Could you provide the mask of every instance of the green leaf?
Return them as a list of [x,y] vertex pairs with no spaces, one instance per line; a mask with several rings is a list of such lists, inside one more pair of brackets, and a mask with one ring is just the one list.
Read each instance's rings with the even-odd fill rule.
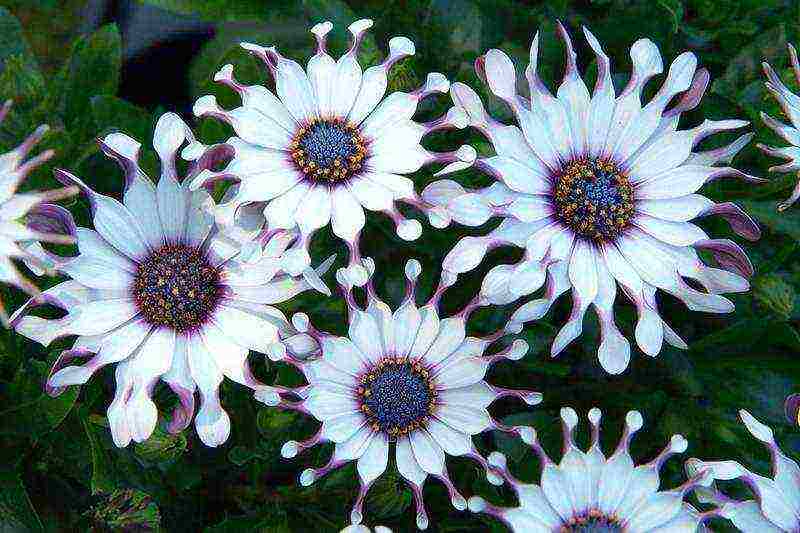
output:
[[184,15],[189,15],[213,22],[226,21],[262,19],[267,17],[272,8],[268,7],[260,0],[142,0],[142,3]]
[[81,38],[74,44],[72,53],[65,67],[61,101],[64,124],[69,128],[91,129],[85,133],[92,138],[96,133],[91,128],[90,118],[92,114],[91,98],[97,95],[114,95],[118,88],[121,64],[121,39],[116,25],[111,24],[102,28],[90,36]]
[[22,482],[16,473],[2,472],[0,476],[0,531],[5,532],[25,531],[30,532],[43,531],[43,526]]
[[72,387],[59,396],[54,398],[42,393],[38,398],[22,403],[18,403],[7,409],[0,411],[0,434],[8,434],[24,436],[29,438],[36,439],[57,427],[66,417],[74,405],[80,388]]
[[758,107],[759,102],[757,94],[751,93],[746,102],[738,98],[745,93],[748,86],[754,81],[761,82],[761,61],[771,61],[786,53],[786,28],[781,24],[763,33],[747,45],[743,46],[736,56],[730,60],[723,76],[714,81],[711,88],[713,92],[747,108]]
[[146,110],[112,95],[98,95],[90,99],[93,118],[98,131],[97,136],[113,130],[121,131],[145,144],[147,139],[151,139],[153,127],[153,120],[151,114]]
[[173,435],[167,432],[158,426],[150,437],[143,442],[135,444],[134,449],[135,454],[146,462],[153,463],[162,463],[178,460],[186,450],[187,444],[187,440],[184,434]]
[[665,9],[670,15],[673,31],[673,33],[677,33],[683,18],[684,10],[683,4],[681,0],[658,0],[658,5]]
[[91,489],[93,494],[98,494],[106,492],[110,492],[116,489],[116,481],[112,479],[111,470],[111,460],[101,441],[100,428],[89,419],[84,419],[83,423],[87,439],[91,448],[92,464]]
[[20,23],[6,8],[0,6],[0,61],[3,61],[12,56],[22,57],[27,67],[36,68],[36,62],[29,45],[24,37]]
[[773,231],[787,235],[797,241],[800,241],[800,218],[795,216],[779,213],[776,208],[776,202],[772,201],[765,201],[741,200],[739,203],[748,213],[756,217],[760,223],[764,224]]
[[793,311],[796,297],[796,292],[793,286],[781,276],[775,273],[770,273],[756,277],[752,284],[755,299],[763,308],[780,318],[786,320],[791,316]]

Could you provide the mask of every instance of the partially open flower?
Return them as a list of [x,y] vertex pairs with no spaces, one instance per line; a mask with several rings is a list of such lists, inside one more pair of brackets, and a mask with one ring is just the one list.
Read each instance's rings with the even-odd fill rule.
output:
[[[765,124],[792,146],[784,147],[775,147],[759,144],[759,148],[769,155],[783,159],[785,163],[770,168],[770,172],[800,172],[800,96],[794,93],[782,82],[780,77],[768,63],[764,62],[762,65],[768,81],[764,84],[782,108],[791,125],[787,125],[762,112],[761,117]],[[800,64],[796,50],[792,45],[788,44],[789,55],[797,84],[800,85]],[[788,199],[778,205],[778,209],[782,211],[788,208],[800,198],[800,179]]]
[[[311,415],[322,423],[321,430],[304,442],[288,441],[282,448],[283,457],[291,457],[322,442],[335,442],[334,453],[328,464],[320,468],[304,470],[299,481],[304,486],[355,460],[361,486],[351,513],[351,523],[361,523],[363,501],[371,485],[386,470],[390,448],[394,448],[397,469],[411,488],[416,504],[418,528],[425,529],[429,523],[423,501],[422,486],[429,475],[446,484],[454,507],[464,510],[466,502],[450,480],[446,466],[446,455],[468,457],[488,469],[488,464],[473,443],[473,436],[491,430],[517,433],[520,429],[503,426],[490,415],[487,409],[498,398],[509,396],[518,398],[531,405],[541,402],[541,395],[533,392],[505,389],[491,385],[484,380],[488,368],[498,361],[521,358],[527,352],[527,343],[518,339],[497,353],[486,355],[487,349],[505,334],[501,330],[485,337],[466,337],[466,323],[475,305],[471,304],[453,316],[439,319],[438,306],[443,290],[437,290],[429,302],[419,308],[415,301],[415,284],[422,267],[414,259],[406,264],[407,287],[405,300],[395,312],[376,295],[370,281],[366,285],[367,303],[365,310],[356,304],[352,290],[353,284],[343,268],[337,273],[349,311],[349,335],[341,337],[315,330],[304,315],[294,315],[293,322],[296,328],[315,338],[322,348],[322,357],[309,359],[297,356],[290,350],[281,358],[297,367],[309,383],[292,391],[296,399],[277,395],[272,390],[256,391],[256,397],[268,405],[277,405]],[[370,274],[373,267],[370,259],[365,259]]]
[[668,458],[687,449],[687,441],[680,435],[673,436],[668,446],[652,462],[636,466],[629,453],[629,445],[634,434],[643,426],[641,413],[632,410],[626,417],[624,433],[614,453],[607,459],[599,446],[601,411],[593,409],[588,413],[591,426],[591,443],[588,451],[582,452],[575,443],[574,433],[579,420],[576,412],[569,407],[561,410],[564,429],[564,451],[560,463],[553,462],[540,445],[532,428],[521,432],[522,439],[531,446],[541,462],[541,477],[538,484],[528,484],[515,479],[507,470],[505,456],[496,451],[488,458],[492,466],[511,487],[519,500],[519,506],[508,508],[493,506],[480,497],[470,498],[469,507],[473,512],[489,514],[501,520],[515,533],[663,533],[673,532],[696,533],[700,524],[714,515],[701,513],[683,500],[689,491],[708,480],[708,472],[700,471],[681,486],[670,490],[659,490],[659,471]]
[[[717,313],[731,312],[735,306],[722,293],[747,291],[753,268],[744,251],[730,239],[712,239],[691,220],[717,214],[728,220],[735,232],[748,239],[758,239],[759,227],[737,206],[729,202],[718,204],[696,193],[706,183],[722,177],[737,177],[753,182],[760,181],[733,168],[713,166],[728,162],[752,137],[746,134],[728,146],[705,152],[694,151],[699,142],[712,134],[746,126],[745,120],[706,121],[689,130],[677,130],[681,114],[697,106],[710,79],[707,70],[697,70],[697,60],[691,52],[682,53],[672,64],[662,86],[647,104],[640,103],[645,83],[664,69],[656,44],[645,38],[632,46],[633,72],[626,88],[615,96],[609,59],[594,36],[584,28],[585,36],[598,61],[597,83],[591,97],[577,70],[575,53],[566,30],[559,24],[559,33],[566,45],[566,74],[554,97],[537,76],[538,33],[533,40],[527,72],[531,100],[517,94],[515,68],[508,55],[492,49],[476,61],[476,70],[492,91],[513,110],[519,126],[502,124],[488,115],[477,94],[464,84],[454,83],[450,91],[456,106],[469,116],[469,122],[491,141],[497,156],[477,158],[475,166],[497,180],[489,188],[470,190],[451,180],[435,181],[424,190],[423,199],[444,209],[458,223],[476,227],[497,216],[504,221],[485,237],[465,236],[447,256],[443,267],[456,275],[474,269],[490,249],[508,244],[526,249],[520,264],[495,266],[484,281],[484,297],[494,303],[508,303],[547,286],[543,296],[520,307],[512,318],[511,331],[518,331],[524,323],[543,317],[561,294],[572,291],[573,312],[555,338],[551,352],[554,357],[582,333],[583,318],[591,305],[595,308],[602,330],[598,356],[604,370],[615,374],[626,370],[630,359],[630,342],[618,329],[613,315],[618,285],[639,310],[634,339],[644,353],[655,357],[665,342],[684,349],[685,343],[666,323],[658,311],[656,293],[659,289],[684,302],[690,310]],[[708,252],[716,261],[716,267],[705,264],[699,252]]]
[[692,475],[701,470],[711,470],[713,479],[720,480],[741,480],[752,492],[756,499],[741,501],[727,496],[713,484],[709,487],[703,487],[696,490],[698,498],[702,503],[712,503],[719,507],[718,514],[730,520],[738,528],[745,533],[795,533],[800,531],[800,467],[795,461],[783,454],[775,441],[772,429],[760,422],[747,411],[743,410],[739,413],[745,426],[752,436],[764,444],[770,452],[772,467],[772,478],[765,477],[749,470],[736,461],[703,461],[691,458],[686,465],[687,472]]
[[[48,126],[42,125],[20,145],[12,151],[0,155],[0,239],[4,245],[0,255],[0,281],[17,287],[34,297],[40,298],[41,294],[37,287],[20,273],[13,260],[21,260],[37,274],[53,273],[27,250],[32,242],[44,242],[62,244],[73,244],[74,239],[57,231],[61,228],[52,228],[40,223],[39,213],[48,209],[41,204],[69,197],[77,193],[77,188],[73,187],[47,191],[18,193],[18,188],[30,172],[51,158],[55,153],[50,149],[25,162],[26,157],[48,130]],[[9,99],[0,109],[0,123],[7,116],[12,104]],[[0,319],[6,328],[9,323],[9,318],[0,300]]]
[[[228,112],[220,108],[213,96],[200,97],[193,109],[198,116],[212,116],[229,123],[237,134],[227,142],[236,150],[232,162],[221,172],[203,172],[192,182],[194,188],[222,178],[238,181],[237,192],[218,208],[216,217],[224,224],[241,204],[267,204],[264,212],[272,228],[299,228],[302,246],[293,256],[298,273],[309,264],[308,243],[313,233],[331,223],[334,234],[346,241],[350,250],[350,275],[359,286],[366,282],[366,273],[360,260],[359,235],[365,223],[365,210],[383,212],[394,220],[399,237],[415,241],[423,231],[419,221],[404,218],[395,205],[399,201],[426,212],[433,223],[441,227],[440,216],[416,194],[412,180],[404,176],[432,163],[460,164],[474,160],[475,152],[469,146],[450,153],[433,153],[420,146],[421,139],[433,130],[466,126],[464,114],[457,110],[423,125],[412,120],[420,101],[432,94],[448,92],[449,82],[441,73],[431,73],[422,87],[410,93],[395,92],[385,97],[389,69],[399,60],[415,53],[414,43],[406,37],[393,37],[389,43],[389,54],[385,61],[362,71],[357,55],[364,32],[372,26],[372,20],[358,20],[348,27],[354,38],[350,49],[336,61],[326,51],[326,37],[333,27],[330,22],[319,23],[311,29],[317,40],[317,53],[310,59],[306,68],[283,56],[274,48],[244,42],[241,46],[263,61],[274,79],[277,96],[261,85],[245,86],[234,79],[231,65],[224,66],[214,78],[239,93],[243,105]],[[197,150],[190,146],[183,156],[191,158]]]
[[[101,366],[116,363],[116,393],[107,413],[115,445],[122,446],[147,439],[155,428],[159,414],[150,396],[159,380],[165,381],[180,398],[168,430],[178,432],[189,426],[195,413],[195,391],[200,392],[200,408],[194,421],[200,437],[208,446],[218,446],[229,437],[230,420],[220,403],[219,386],[225,376],[248,387],[265,387],[251,374],[247,361],[249,349],[265,352],[294,331],[279,310],[267,304],[282,302],[313,286],[327,292],[316,273],[309,268],[300,279],[287,275],[282,268],[281,255],[298,239],[295,232],[259,229],[253,235],[259,254],[245,254],[242,239],[247,233],[246,225],[237,232],[221,233],[208,212],[213,200],[204,190],[192,192],[178,179],[174,155],[192,133],[178,116],[168,112],[159,119],[154,133],[154,147],[161,161],[161,178],[155,186],[138,165],[139,142],[121,133],[110,134],[100,141],[100,148],[125,170],[126,184],[122,202],[94,191],[74,175],[62,170],[56,174],[63,181],[77,186],[90,202],[95,230],[75,226],[71,213],[55,205],[45,206],[50,220],[64,227],[77,239],[79,255],[66,258],[39,248],[32,249],[38,260],[70,278],[43,293],[44,301],[68,313],[60,319],[45,319],[28,314],[36,302],[30,300],[11,319],[17,332],[44,345],[64,336],[78,336],[72,348],[62,352],[47,381],[47,391],[55,396],[69,386],[85,383]],[[189,170],[187,181],[228,154],[229,147],[222,145],[210,148]],[[90,357],[83,365],[69,364],[77,357]]]

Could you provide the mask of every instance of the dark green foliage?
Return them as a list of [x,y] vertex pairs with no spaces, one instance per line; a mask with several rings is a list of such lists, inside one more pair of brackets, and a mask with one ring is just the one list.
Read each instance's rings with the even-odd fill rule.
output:
[[[120,450],[111,441],[104,413],[113,395],[113,370],[100,371],[85,388],[71,388],[56,399],[45,396],[41,386],[64,341],[47,349],[0,330],[0,531],[191,531],[336,532],[345,525],[357,483],[353,465],[310,487],[300,489],[295,480],[304,466],[325,464],[333,448],[328,446],[287,462],[279,457],[282,442],[311,436],[319,426],[308,418],[264,408],[242,387],[226,381],[220,392],[234,428],[227,444],[215,450],[204,447],[192,429],[171,437],[162,424],[149,441]],[[666,62],[690,48],[712,75],[712,84],[700,108],[684,120],[691,127],[704,117],[751,119],[757,142],[783,144],[759,121],[760,110],[779,118],[782,114],[763,86],[760,63],[766,58],[789,81],[786,42],[800,43],[800,9],[794,0],[615,0],[535,2],[516,0],[344,0],[262,1],[145,0],[173,14],[218,23],[217,33],[186,68],[191,95],[215,94],[224,107],[238,106],[238,96],[210,80],[221,65],[233,62],[237,79],[258,84],[267,79],[261,65],[237,46],[243,40],[278,46],[282,53],[304,64],[315,47],[307,28],[326,18],[336,23],[330,47],[342,53],[347,45],[346,26],[358,17],[376,20],[362,50],[362,63],[380,61],[390,36],[406,35],[416,43],[417,55],[396,67],[389,82],[392,89],[411,90],[433,70],[474,86],[496,118],[509,119],[508,109],[488,95],[471,68],[476,56],[494,46],[507,51],[522,74],[533,32],[541,30],[540,73],[549,84],[563,73],[563,50],[553,31],[557,18],[568,26],[576,43],[580,67],[593,83],[596,64],[578,28],[588,25],[611,58],[616,86],[623,86],[630,72],[629,46],[644,35],[658,44]],[[536,409],[504,400],[492,410],[506,424],[534,424],[545,446],[557,457],[561,433],[558,410],[568,404],[583,414],[594,405],[603,409],[605,450],[616,444],[626,411],[639,408],[647,424],[633,445],[640,463],[653,457],[674,432],[684,434],[691,444],[687,456],[736,459],[764,474],[769,470],[768,456],[736,419],[736,410],[745,407],[774,429],[784,451],[798,459],[800,435],[783,417],[783,398],[800,390],[800,306],[796,303],[800,277],[800,206],[779,215],[774,206],[792,190],[794,176],[777,176],[762,187],[726,181],[704,189],[713,199],[734,199],[759,220],[765,232],[761,242],[744,244],[757,268],[752,292],[734,296],[737,311],[728,317],[692,313],[670,298],[661,298],[662,313],[691,346],[686,353],[668,347],[655,359],[634,351],[630,367],[621,377],[604,374],[596,359],[599,328],[594,317],[587,317],[583,337],[555,360],[549,357],[549,344],[570,310],[565,301],[522,334],[532,348],[521,362],[500,364],[489,376],[495,385],[541,390],[546,400]],[[142,141],[144,166],[151,172],[158,169],[150,145],[156,113],[118,98],[122,39],[113,24],[81,37],[73,27],[81,2],[7,1],[10,11],[0,7],[0,100],[13,97],[16,106],[0,130],[0,149],[14,147],[42,121],[53,127],[39,149],[57,149],[56,158],[32,176],[26,188],[54,187],[53,166],[70,169],[102,192],[118,194],[122,185],[119,169],[99,154],[93,139],[115,129],[124,131]],[[388,219],[369,216],[362,251],[377,261],[376,288],[393,305],[403,296],[402,264],[413,256],[423,263],[420,292],[427,297],[436,283],[441,260],[462,235],[484,233],[486,228],[427,230],[413,245],[398,240]],[[365,508],[368,522],[410,532],[413,523],[411,495],[396,474],[387,473],[372,489]],[[504,531],[497,522],[452,510],[444,487],[431,481],[424,492],[434,532]],[[303,309],[318,327],[341,334],[347,329],[343,302],[307,292],[281,308],[288,314]],[[512,470],[523,480],[534,480],[538,469],[534,456],[519,443],[498,434],[476,438],[480,450],[507,452]],[[463,278],[444,300],[445,312],[456,310],[474,294],[489,267],[518,260],[519,250],[494,251],[482,267]],[[448,468],[465,495],[480,494],[496,502],[513,503],[507,491],[490,486],[471,462],[455,459]],[[252,363],[260,379],[289,386],[302,383],[296,372],[251,353]],[[484,153],[492,149],[474,131],[433,135],[426,143],[431,149],[448,150],[468,142]],[[483,309],[474,316],[471,332],[487,333],[503,325],[513,307]],[[773,163],[751,145],[737,158],[736,167],[762,177]],[[227,139],[231,129],[214,121],[187,118],[205,143]],[[316,262],[334,252],[344,257],[344,245],[324,230],[312,244]],[[663,471],[664,486],[675,487],[684,478],[680,460],[671,460]],[[631,336],[636,316],[630,304],[617,305],[618,323]],[[161,385],[154,396],[164,418],[177,400]],[[427,119],[448,108],[448,99],[440,96],[420,110]],[[479,172],[465,170],[454,178],[467,186],[489,183]],[[717,237],[735,238],[725,223],[707,220],[703,226]],[[11,310],[24,301],[21,293],[2,287],[2,299]],[[89,225],[87,205],[77,200],[69,203],[80,224]],[[414,175],[419,190],[434,177],[429,170]],[[141,86],[158,92],[158,80],[142,80]],[[55,284],[53,279],[40,279],[40,287]]]

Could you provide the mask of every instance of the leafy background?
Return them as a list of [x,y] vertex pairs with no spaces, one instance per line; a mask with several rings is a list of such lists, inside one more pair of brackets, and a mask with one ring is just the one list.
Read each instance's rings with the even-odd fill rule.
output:
[[[780,142],[758,120],[761,109],[780,117],[779,109],[763,87],[759,63],[765,58],[789,79],[785,42],[800,42],[800,3],[788,0],[608,0],[531,3],[514,0],[299,1],[217,0],[147,0],[141,3],[68,0],[5,0],[0,11],[0,98],[14,98],[15,108],[0,130],[0,148],[11,148],[43,121],[53,128],[39,149],[56,148],[58,156],[31,177],[28,187],[53,188],[52,167],[71,169],[101,191],[119,194],[121,173],[99,154],[93,139],[118,128],[149,144],[156,116],[174,108],[193,124],[204,141],[222,140],[231,132],[212,120],[193,121],[190,111],[193,98],[212,92],[227,106],[237,105],[237,97],[211,83],[212,72],[227,61],[235,64],[237,76],[248,83],[263,82],[266,73],[236,45],[244,39],[277,44],[285,54],[303,61],[312,53],[311,24],[328,18],[338,25],[331,45],[341,53],[347,44],[346,25],[357,18],[372,17],[376,23],[361,52],[364,62],[379,60],[391,35],[406,35],[417,43],[417,55],[393,70],[390,87],[406,91],[418,85],[429,71],[440,71],[485,93],[470,67],[476,55],[494,46],[509,52],[522,73],[533,31],[541,29],[544,79],[557,80],[563,69],[563,50],[553,31],[555,19],[563,20],[577,41],[581,69],[594,79],[595,62],[580,34],[580,25],[590,26],[612,59],[617,87],[625,84],[629,70],[628,46],[644,35],[657,42],[667,62],[686,49],[694,50],[714,80],[700,108],[684,119],[689,126],[707,118],[749,118],[760,142]],[[234,422],[230,440],[217,450],[204,447],[191,430],[172,437],[159,428],[149,441],[120,450],[113,447],[104,414],[113,392],[113,369],[102,370],[86,387],[71,389],[55,400],[43,395],[42,384],[61,344],[47,349],[5,331],[0,332],[0,531],[338,531],[345,524],[357,482],[352,465],[307,489],[295,483],[301,468],[326,461],[330,446],[287,462],[277,453],[283,441],[311,435],[318,426],[310,419],[261,407],[243,387],[224,382],[221,397]],[[570,307],[562,300],[545,319],[524,329],[532,350],[521,362],[501,364],[490,376],[495,384],[543,391],[546,402],[534,409],[512,401],[494,406],[494,414],[511,424],[533,424],[554,455],[560,447],[559,407],[570,404],[583,414],[593,405],[603,408],[605,449],[615,446],[626,410],[641,409],[647,423],[632,447],[641,462],[654,456],[674,432],[690,440],[689,454],[709,459],[735,458],[763,473],[769,472],[768,454],[742,429],[735,412],[744,406],[774,428],[785,453],[800,456],[800,434],[783,416],[783,398],[800,390],[799,265],[800,206],[778,216],[775,202],[787,196],[795,177],[775,175],[767,185],[713,184],[705,190],[713,199],[735,199],[760,220],[765,234],[758,244],[743,243],[758,270],[750,293],[734,296],[736,312],[726,317],[689,313],[677,302],[661,296],[662,311],[691,346],[686,353],[667,347],[654,359],[635,351],[629,370],[615,378],[602,373],[595,357],[599,331],[594,317],[587,317],[584,336],[557,359],[549,358],[549,345]],[[461,235],[483,233],[489,228],[429,230],[414,244],[399,242],[386,218],[369,217],[363,251],[377,261],[376,287],[393,304],[403,297],[402,263],[415,256],[424,264],[421,291],[425,297],[436,283],[442,258]],[[374,485],[366,504],[368,521],[402,531],[413,530],[411,494],[391,472]],[[453,511],[442,487],[430,482],[425,493],[434,531],[504,531],[497,521]],[[322,330],[345,332],[345,312],[340,300],[305,294],[282,307],[288,313],[303,309]],[[477,439],[480,449],[506,451],[513,471],[524,480],[536,480],[537,466],[533,455],[515,441],[490,434]],[[455,459],[449,468],[465,495],[480,494],[497,502],[513,503],[508,491],[488,486],[475,464]],[[464,278],[446,295],[444,309],[452,312],[470,299],[489,267],[518,259],[519,250],[493,252],[480,270]],[[297,374],[252,353],[251,359],[261,378],[287,384],[299,383]],[[451,149],[467,141],[486,151],[486,143],[471,131],[440,134],[426,142],[433,149]],[[473,317],[472,332],[485,333],[503,325],[513,307],[482,310]],[[751,145],[736,159],[738,168],[762,176],[771,163]],[[336,250],[344,258],[344,247],[325,232],[313,242],[317,258]],[[664,469],[664,486],[676,486],[683,478],[681,460],[673,459]],[[636,317],[630,305],[618,305],[618,322],[630,333]],[[176,399],[160,386],[155,395],[162,413],[169,413]],[[421,115],[434,116],[448,107],[446,96],[422,108]],[[2,287],[2,298],[11,309],[23,302],[21,293]],[[732,236],[726,223],[702,221],[715,236]],[[82,224],[88,224],[87,205],[75,199],[70,206]],[[463,171],[456,178],[470,185],[487,183],[477,172]],[[494,116],[509,118],[508,110],[489,99]],[[145,166],[156,171],[154,153],[145,151]],[[415,176],[421,187],[433,178],[428,170]]]

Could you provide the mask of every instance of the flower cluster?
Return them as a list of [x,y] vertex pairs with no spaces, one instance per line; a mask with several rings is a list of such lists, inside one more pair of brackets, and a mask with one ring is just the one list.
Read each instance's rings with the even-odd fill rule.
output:
[[[660,470],[669,456],[686,451],[689,442],[678,434],[654,460],[637,467],[628,450],[633,436],[644,425],[641,413],[630,411],[617,449],[607,458],[600,446],[600,410],[590,410],[591,442],[585,453],[576,444],[577,413],[563,408],[564,452],[558,464],[546,454],[533,427],[504,425],[488,412],[496,400],[506,398],[532,406],[543,401],[541,393],[493,386],[486,374],[495,363],[520,360],[529,349],[524,340],[508,338],[547,313],[561,294],[571,291],[573,309],[551,345],[554,357],[581,335],[585,313],[593,305],[600,322],[599,362],[611,375],[623,372],[630,363],[630,340],[617,328],[613,307],[619,287],[638,310],[633,338],[644,353],[656,357],[664,342],[683,349],[687,345],[659,313],[658,291],[674,296],[695,312],[728,313],[735,307],[723,294],[747,291],[754,269],[743,249],[732,240],[712,238],[693,221],[718,214],[743,238],[756,240],[761,232],[755,222],[733,202],[716,203],[697,192],[716,178],[735,177],[755,184],[761,180],[726,165],[753,137],[749,133],[718,149],[698,151],[702,139],[748,125],[740,120],[706,120],[690,129],[678,129],[682,115],[698,106],[711,77],[690,51],[677,56],[650,102],[641,102],[645,84],[665,69],[656,44],[643,38],[632,45],[633,70],[626,87],[616,94],[609,58],[589,30],[583,31],[597,62],[597,82],[591,94],[578,72],[576,55],[566,29],[557,27],[566,49],[566,74],[554,95],[537,76],[539,36],[535,35],[526,72],[530,96],[518,95],[516,69],[507,54],[495,49],[476,59],[477,74],[513,112],[517,124],[505,125],[490,117],[474,89],[431,72],[418,90],[386,94],[391,66],[416,52],[411,39],[392,37],[385,61],[363,70],[356,54],[371,20],[351,23],[352,47],[336,61],[326,52],[330,21],[312,27],[318,48],[305,68],[272,48],[244,42],[241,46],[265,64],[276,89],[241,84],[227,64],[213,78],[240,95],[242,106],[225,111],[212,96],[201,96],[194,105],[195,116],[222,119],[236,134],[221,144],[204,145],[178,115],[165,112],[156,123],[152,145],[160,161],[160,178],[154,182],[139,165],[141,144],[121,131],[98,139],[101,152],[118,163],[125,177],[121,200],[98,192],[66,169],[53,171],[66,188],[45,192],[15,192],[27,174],[54,154],[48,150],[25,162],[25,157],[47,130],[43,125],[16,149],[0,157],[1,281],[20,287],[32,297],[8,318],[0,305],[0,318],[24,336],[46,346],[68,336],[72,344],[58,356],[45,385],[51,396],[87,382],[99,369],[114,364],[116,388],[107,413],[112,439],[119,448],[150,438],[160,420],[153,393],[162,380],[178,398],[167,430],[180,433],[194,422],[200,441],[213,448],[228,440],[232,423],[221,402],[220,387],[225,377],[247,388],[262,405],[301,412],[319,421],[319,430],[307,440],[286,442],[280,452],[287,460],[322,443],[333,443],[333,455],[324,466],[303,470],[298,479],[303,487],[352,462],[360,483],[345,532],[370,532],[362,523],[366,493],[392,463],[413,494],[418,529],[430,525],[422,490],[429,476],[444,484],[454,508],[487,514],[519,532],[700,532],[711,518],[727,518],[744,531],[800,531],[800,467],[779,450],[771,430],[743,410],[744,425],[773,454],[773,479],[754,474],[735,461],[688,461],[689,479],[676,488],[660,490]],[[373,259],[362,257],[359,240],[368,212],[381,211],[394,221],[398,237],[411,242],[421,236],[422,224],[399,213],[398,203],[420,210],[435,229],[454,223],[477,227],[496,217],[503,221],[486,235],[463,237],[444,259],[440,282],[426,303],[417,303],[418,260],[406,262],[406,297],[394,311],[375,293]],[[311,237],[327,225],[349,248],[349,259],[335,274],[349,316],[347,336],[320,331],[302,311],[287,319],[277,306],[310,289],[331,296],[323,278],[336,258],[310,258]],[[459,312],[440,318],[440,300],[461,274],[476,269],[490,250],[505,244],[525,249],[520,263],[491,268],[478,293]],[[516,436],[532,447],[542,466],[538,485],[519,482],[508,472],[505,455],[480,451],[476,436],[491,430]],[[520,505],[504,509],[476,496],[465,499],[448,473],[448,457],[467,457],[482,467],[490,484],[512,486]],[[800,169],[800,101],[765,63],[768,85],[795,127],[764,116],[764,121],[794,147],[763,149],[791,161],[775,170]],[[431,152],[419,143],[432,131],[471,126],[488,138],[496,155],[480,156],[468,145],[449,152]],[[484,336],[467,335],[468,321],[477,307],[508,304],[543,289],[545,294],[516,308],[506,326]],[[439,163],[439,175],[474,167],[495,180],[488,188],[468,189],[450,178],[434,181],[419,194],[410,175]],[[250,351],[294,367],[306,381],[296,388],[261,382],[250,369]],[[413,120],[422,99],[449,91],[456,106],[428,123]],[[79,192],[88,200],[93,228],[79,227],[67,209],[52,202]],[[33,271],[66,277],[42,293],[18,272],[11,259],[19,259]],[[740,479],[756,493],[756,500],[741,502],[723,494],[714,481]],[[786,401],[787,417],[797,423],[800,400],[796,394]],[[61,310],[57,319],[31,313],[44,304]],[[686,502],[691,492],[711,508],[701,511]],[[800,83],[798,56],[790,45],[791,63]],[[71,255],[49,244],[78,245]],[[800,198],[799,186],[781,209]]]

